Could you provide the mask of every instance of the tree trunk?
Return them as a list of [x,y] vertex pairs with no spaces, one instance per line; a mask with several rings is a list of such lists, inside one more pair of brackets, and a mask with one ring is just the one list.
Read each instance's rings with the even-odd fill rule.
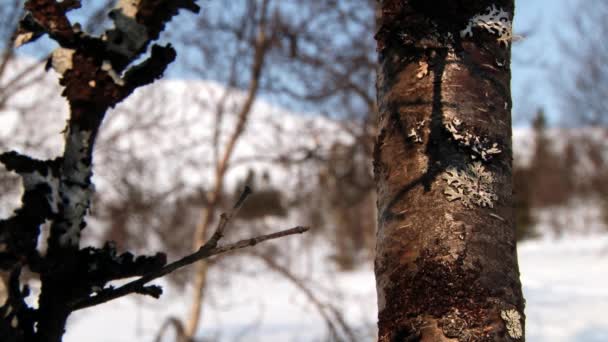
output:
[[379,131],[374,154],[374,166],[378,195],[378,221],[376,271],[379,313],[379,341],[524,341],[524,305],[518,271],[512,203],[512,175],[510,65],[511,24],[514,10],[513,0],[471,1],[379,0],[377,41],[379,58],[378,80]]

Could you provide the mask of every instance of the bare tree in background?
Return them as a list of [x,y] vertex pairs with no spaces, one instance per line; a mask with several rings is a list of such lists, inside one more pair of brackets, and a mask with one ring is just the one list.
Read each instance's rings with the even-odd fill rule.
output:
[[[557,154],[552,143],[547,135],[547,126],[546,117],[542,109],[537,112],[532,124],[534,135],[534,148],[530,168],[531,186],[534,190],[531,198],[532,206],[537,208],[565,204],[572,195],[574,189],[568,183],[574,169],[572,160],[568,161],[572,164],[566,164],[564,161],[571,158],[563,158]],[[563,139],[567,139],[565,135]]]
[[[272,33],[269,22],[268,0],[261,3],[250,1],[241,22],[237,22],[236,26],[223,28],[238,34],[238,30],[249,27],[251,31],[244,33],[250,44],[247,48],[253,50],[253,58],[251,62],[250,78],[246,97],[238,112],[236,126],[221,152],[219,138],[222,127],[222,121],[224,100],[221,100],[216,111],[216,120],[213,146],[214,144],[215,167],[214,184],[208,196],[208,202],[204,208],[201,221],[197,226],[193,238],[193,248],[197,249],[201,242],[206,240],[210,226],[213,222],[217,210],[220,206],[224,189],[225,176],[236,145],[245,128],[252,107],[258,94],[260,80],[264,67],[266,55],[272,38]],[[187,338],[192,339],[196,333],[199,324],[203,301],[203,295],[206,283],[208,268],[207,263],[203,262],[197,264],[193,282],[194,290],[190,314],[184,331]],[[236,79],[236,71],[234,67],[230,69],[232,81]],[[232,58],[235,67],[239,64],[238,58],[236,54]],[[229,96],[230,89],[229,87],[224,95],[224,99]]]
[[608,14],[608,3],[604,1],[582,1],[577,4],[576,10],[571,11],[572,15],[571,29],[560,33],[560,43],[568,63],[560,63],[557,74],[559,78],[554,84],[562,102],[562,120],[569,124],[598,126],[605,127],[608,123],[608,103],[606,99],[608,95],[608,67],[605,62],[608,57],[608,45],[604,38],[608,32],[608,23],[605,19]]
[[474,1],[409,1],[385,0],[379,2],[377,44],[380,65],[377,80],[379,114],[379,128],[374,159],[374,167],[378,193],[378,222],[376,272],[379,312],[379,341],[520,341],[524,339],[524,305],[518,271],[512,202],[510,58],[511,28],[514,6],[512,0]]
[[15,33],[18,21],[21,16],[22,10],[22,0],[13,0],[8,4],[4,4],[0,9],[0,17],[2,20],[0,24],[0,109],[5,109],[7,102],[20,91],[26,88],[30,85],[40,80],[41,76],[41,72],[36,72],[35,67],[41,64],[33,62],[30,66],[21,68],[18,73],[10,73],[7,69],[14,59],[15,53],[11,38]]
[[[553,82],[555,91],[561,101],[561,121],[571,126],[582,127],[584,133],[579,136],[561,138],[569,140],[566,152],[575,163],[567,164],[573,171],[585,162],[592,171],[584,177],[580,177],[579,169],[569,175],[577,180],[573,183],[576,194],[586,196],[597,196],[600,202],[604,218],[608,218],[608,156],[600,151],[606,151],[605,143],[608,139],[608,70],[606,62],[608,58],[608,45],[604,38],[608,32],[608,23],[606,19],[608,12],[608,3],[604,1],[579,1],[571,11],[571,22],[563,27],[568,28],[558,33],[559,41],[564,53],[562,62],[555,66],[557,80]],[[603,221],[608,224],[608,219]]]
[[[1,153],[0,160],[6,168],[22,176],[24,190],[21,205],[10,218],[0,220],[0,270],[9,272],[8,297],[0,308],[0,334],[5,341],[61,341],[67,320],[72,312],[134,293],[158,297],[163,292],[160,287],[147,284],[151,281],[185,266],[217,254],[253,245],[263,241],[306,231],[303,227],[223,245],[219,244],[230,222],[249,194],[247,188],[230,213],[222,215],[212,236],[193,253],[168,265],[164,253],[136,258],[129,252],[118,255],[113,244],[108,243],[102,248],[89,247],[81,248],[81,232],[87,225],[85,220],[94,191],[92,182],[94,145],[106,112],[130,95],[134,90],[156,81],[175,58],[176,53],[170,44],[164,46],[153,44],[148,57],[138,64],[133,64],[164,29],[166,23],[182,9],[198,12],[199,8],[193,0],[168,2],[146,1],[136,2],[120,1],[110,14],[115,26],[100,36],[93,36],[83,32],[80,26],[70,22],[66,13],[81,6],[79,1],[64,1],[30,0],[24,3],[25,13],[14,38],[17,46],[30,42],[46,34],[60,46],[51,55],[48,64],[61,75],[60,84],[64,89],[62,94],[69,103],[70,115],[64,135],[65,143],[63,155],[54,159],[40,160],[14,151]],[[28,286],[23,286],[20,274],[25,267],[40,277],[41,289],[37,307],[30,307],[24,299],[30,295]],[[51,223],[45,252],[38,249],[41,226],[47,219]],[[137,276],[136,280],[116,288],[107,284],[112,280]]]
[[[204,78],[220,79],[229,86],[215,109],[215,131],[212,143],[214,147],[214,182],[207,193],[201,222],[196,226],[195,241],[203,239],[213,221],[214,213],[220,207],[225,191],[225,176],[231,165],[239,160],[233,160],[233,152],[248,122],[252,105],[259,93],[279,100],[298,101],[316,109],[325,101],[333,104],[343,100],[341,112],[331,113],[337,116],[350,115],[351,122],[350,126],[345,125],[345,132],[355,131],[359,140],[360,131],[369,138],[361,138],[368,150],[371,156],[369,128],[370,113],[375,113],[372,78],[373,70],[371,36],[367,44],[356,45],[355,41],[360,41],[358,34],[370,31],[361,23],[370,24],[364,14],[368,12],[368,19],[372,17],[369,2],[363,1],[364,7],[357,7],[361,3],[344,5],[326,1],[314,1],[298,4],[266,0],[249,0],[230,3],[214,14],[200,18],[195,24],[196,30],[204,34],[196,36],[188,36],[183,39],[196,57],[187,67]],[[194,292],[190,314],[183,330],[188,339],[194,336],[200,323],[208,270],[206,264],[201,264],[195,273]],[[246,93],[243,103],[237,110],[237,129],[222,140],[222,124],[226,119],[228,99],[234,91],[233,87]],[[302,152],[296,151],[273,158],[275,164],[284,165],[324,159],[323,151],[315,148]],[[329,48],[345,37],[353,47],[349,49]],[[332,28],[354,28],[359,28],[336,38]],[[370,176],[361,186],[363,193],[369,195],[373,188]],[[218,68],[204,69],[200,67],[200,59]],[[354,124],[355,119],[367,123],[365,128],[358,123]],[[323,76],[322,81],[312,82],[319,74]],[[304,89],[311,93],[300,93],[293,89]],[[363,238],[361,234],[353,232],[348,235]],[[339,51],[351,51],[342,56],[337,55]],[[296,195],[303,193],[302,189],[295,191]],[[306,135],[307,131],[303,130],[297,134]],[[171,318],[172,322],[180,323],[178,319]],[[359,150],[351,147],[348,151]]]
[[[319,181],[325,225],[335,248],[334,261],[343,269],[351,269],[373,256],[374,237],[376,228],[375,221],[371,217],[375,216],[375,190],[371,167],[373,139],[376,131],[375,122],[377,110],[374,85],[376,64],[375,57],[375,43],[371,34],[375,30],[374,15],[375,1],[363,0],[340,2],[321,0],[312,0],[292,11],[286,10],[281,18],[283,30],[280,43],[283,52],[282,56],[273,56],[272,62],[292,77],[277,77],[268,82],[268,88],[272,94],[325,115],[341,123],[343,137],[348,137],[347,141],[336,142],[322,163]],[[299,82],[289,82],[293,78]]]

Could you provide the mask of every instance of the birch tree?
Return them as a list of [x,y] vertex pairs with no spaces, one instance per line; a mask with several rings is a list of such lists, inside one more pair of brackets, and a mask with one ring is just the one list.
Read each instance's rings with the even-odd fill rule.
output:
[[374,155],[374,170],[378,195],[378,220],[376,272],[379,313],[379,341],[522,341],[524,337],[524,305],[518,271],[512,203],[510,53],[514,7],[513,0],[449,1],[382,0],[378,2],[376,35],[379,64],[377,80],[378,120],[379,128]]

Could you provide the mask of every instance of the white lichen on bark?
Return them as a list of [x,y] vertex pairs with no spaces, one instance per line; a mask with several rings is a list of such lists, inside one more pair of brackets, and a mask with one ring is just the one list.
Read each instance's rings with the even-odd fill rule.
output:
[[507,46],[511,43],[512,37],[512,22],[509,13],[502,8],[497,8],[494,4],[486,9],[485,13],[476,15],[470,19],[465,29],[460,32],[461,38],[473,37],[473,28],[478,27],[498,36],[497,41]]
[[487,138],[483,138],[466,131],[461,127],[462,123],[458,118],[454,118],[445,124],[445,128],[452,134],[452,138],[464,146],[468,147],[475,153],[470,156],[474,159],[476,159],[478,155],[483,161],[487,161],[491,159],[493,155],[500,154],[502,151],[496,142],[492,143]]
[[18,48],[23,45],[29,42],[33,39],[35,33],[31,32],[25,32],[17,35],[14,40],[14,48]]
[[513,309],[507,310],[501,310],[501,317],[505,323],[508,333],[510,337],[515,339],[519,339],[523,337],[523,331],[521,323],[521,316],[517,310]]
[[422,120],[422,121],[416,123],[415,127],[411,128],[410,132],[408,133],[407,137],[413,140],[414,142],[419,143],[423,143],[422,135],[422,131],[421,131],[425,124],[426,120]]
[[116,9],[120,9],[126,17],[127,16],[133,18],[135,18],[136,15],[138,10],[138,6],[141,1],[142,0],[120,0],[116,6]]
[[[114,83],[120,86],[124,86],[125,82],[124,81],[112,67],[110,61],[104,60],[102,63],[101,70],[102,70],[108,73],[108,74],[112,79]],[[92,87],[96,86],[95,85],[94,83]]]
[[417,64],[419,64],[419,66],[417,70],[416,78],[419,79],[421,79],[425,77],[429,72],[428,63],[425,61],[421,61]]
[[448,183],[443,192],[450,202],[460,200],[464,207],[471,208],[475,205],[482,207],[488,207],[493,208],[494,202],[499,198],[494,192],[494,178],[491,172],[485,169],[484,165],[480,162],[475,162],[468,165],[467,170],[459,170],[453,167],[447,169],[442,178]]
[[73,57],[75,50],[64,48],[57,48],[52,52],[51,57],[51,64],[54,70],[61,75],[65,74],[65,72],[73,68]]
[[67,133],[63,167],[63,177],[61,180],[60,191],[63,207],[63,219],[59,224],[62,232],[59,238],[59,243],[64,246],[78,246],[80,237],[81,224],[88,208],[90,203],[90,199],[94,190],[90,178],[92,174],[92,165],[88,157],[89,141],[91,132],[84,130],[73,129]]

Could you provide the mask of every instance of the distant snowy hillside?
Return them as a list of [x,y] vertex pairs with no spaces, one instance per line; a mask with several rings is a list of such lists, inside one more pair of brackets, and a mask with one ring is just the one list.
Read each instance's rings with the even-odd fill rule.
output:
[[[108,113],[101,129],[95,152],[94,181],[99,193],[109,199],[122,189],[115,188],[123,183],[116,182],[122,177],[157,193],[172,191],[176,189],[208,189],[213,181],[216,147],[221,156],[226,140],[234,131],[236,117],[245,96],[244,92],[234,89],[228,90],[217,83],[206,81],[190,81],[160,80],[151,85],[137,90],[132,96]],[[312,151],[322,156],[336,141],[349,142],[349,137],[339,127],[339,123],[317,115],[294,113],[258,99],[254,105],[244,132],[235,149],[225,185],[232,192],[238,180],[242,180],[250,169],[260,174],[268,171],[270,184],[282,188],[294,188],[296,180],[293,175],[297,170],[288,165],[277,169],[276,164],[285,158],[302,159]],[[4,108],[0,108],[0,147],[4,150],[13,149],[40,158],[53,158],[61,154],[63,143],[62,132],[69,112],[53,71],[45,73],[39,64],[31,77],[41,76],[38,82],[9,96]],[[9,82],[12,75],[20,73],[20,68],[32,66],[33,61],[19,61],[9,74],[0,80],[0,84]],[[13,193],[11,206],[3,198],[0,214],[7,215],[16,204],[17,196]],[[223,102],[220,129],[215,146],[214,133],[219,103]]]
[[[217,110],[226,90],[222,85],[207,81],[160,80],[150,86],[138,89],[134,94],[108,114],[102,127],[95,159],[96,184],[103,192],[121,170],[121,163],[139,162],[144,176],[150,176],[149,183],[160,189],[170,189],[180,182],[185,186],[196,187],[206,185],[213,176],[212,164],[214,160],[213,133]],[[349,136],[341,130],[338,122],[317,115],[296,113],[257,99],[244,135],[237,145],[233,160],[237,166],[229,174],[229,187],[246,174],[247,169],[252,168],[258,171],[268,170],[279,157],[290,156],[296,159],[313,150],[322,155],[336,141],[350,141]],[[69,111],[64,100],[61,96],[55,72],[44,73],[41,64],[24,81],[41,76],[41,80],[9,97],[4,108],[0,108],[0,148],[5,149],[14,148],[41,158],[51,158],[60,154],[63,143],[61,134]],[[580,143],[584,138],[604,143],[604,157],[608,161],[608,129],[548,129],[547,135],[555,152],[563,155],[567,142],[574,141],[578,159],[575,166],[582,178],[593,171],[593,166],[585,152],[587,147]],[[515,128],[513,134],[514,161],[516,165],[529,165],[534,149],[534,132],[529,128]],[[223,106],[222,131],[218,139],[220,149],[234,128],[236,114],[245,95],[242,91],[232,89]],[[0,81],[3,85],[23,69],[34,64],[29,60],[19,60]],[[289,175],[274,170],[272,182],[283,186],[291,181]],[[23,126],[21,119],[29,123]]]

